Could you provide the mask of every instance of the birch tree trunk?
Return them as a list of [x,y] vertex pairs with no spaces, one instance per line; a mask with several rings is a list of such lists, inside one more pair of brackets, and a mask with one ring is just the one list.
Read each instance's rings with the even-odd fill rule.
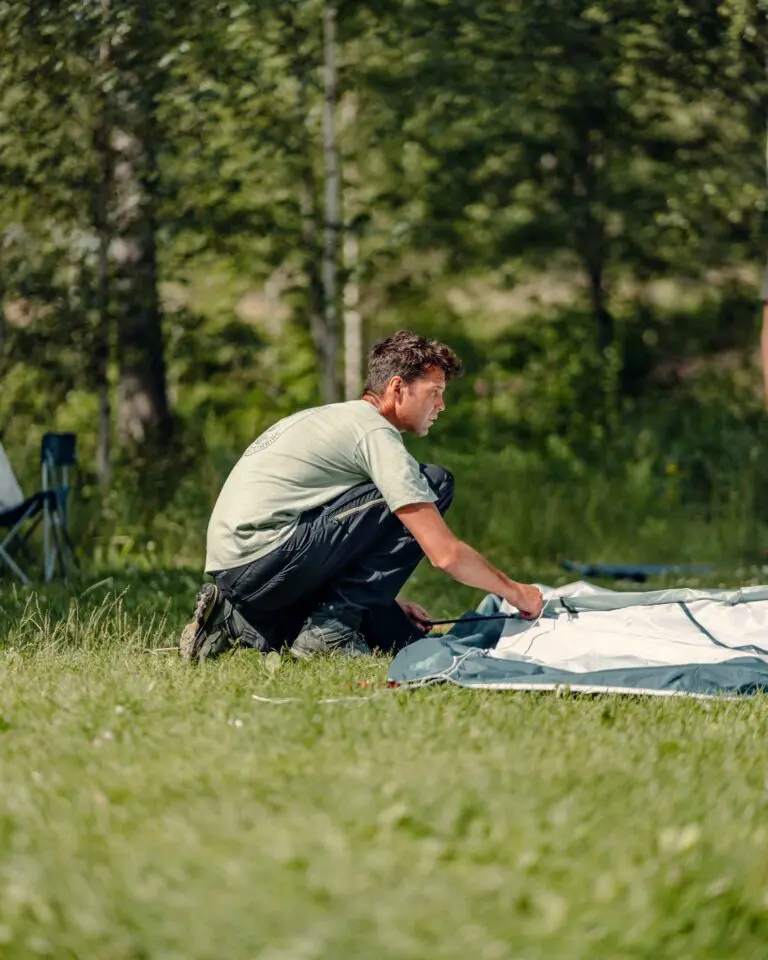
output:
[[362,333],[362,318],[359,308],[359,293],[358,270],[359,248],[358,239],[352,232],[345,236],[344,249],[344,257],[347,276],[344,298],[344,324],[345,400],[359,399],[362,389],[362,356],[363,352]]
[[340,178],[339,161],[335,130],[335,116],[337,100],[337,75],[335,54],[336,34],[336,7],[327,1],[323,11],[324,35],[324,94],[323,117],[323,144],[325,183],[325,206],[322,273],[325,327],[322,360],[322,391],[324,402],[331,403],[339,400],[339,388],[337,372],[337,361],[339,350],[339,299]]
[[[350,226],[354,223],[356,208],[356,192],[358,177],[354,157],[348,149],[343,169],[343,216],[344,230],[343,253],[344,268],[343,321],[344,347],[344,395],[347,400],[360,398],[362,389],[363,335],[363,323],[360,311],[359,262],[359,238]],[[358,107],[357,96],[353,93],[347,93],[341,104],[341,123],[343,142],[354,143],[355,125]]]
[[309,132],[309,99],[307,91],[308,79],[303,73],[299,78],[299,121],[302,125],[302,143],[303,153],[301,175],[299,186],[300,196],[302,251],[303,266],[308,289],[309,330],[318,358],[324,358],[325,328],[324,291],[322,273],[322,254],[319,238],[319,226],[320,214],[312,159],[313,149]]
[[[94,222],[99,242],[97,285],[97,308],[98,312],[97,331],[94,353],[95,379],[99,405],[97,436],[97,472],[101,486],[105,486],[109,482],[111,461],[111,408],[108,375],[111,333],[110,308],[109,251],[111,239],[109,220],[109,207],[112,191],[112,155],[110,140],[109,96],[105,89],[105,73],[109,67],[110,41],[105,37],[101,43],[98,60],[97,80],[99,84],[98,103],[98,114],[93,135],[94,150],[99,160],[99,184],[95,199]],[[109,0],[103,0],[102,8],[106,22],[109,11]]]

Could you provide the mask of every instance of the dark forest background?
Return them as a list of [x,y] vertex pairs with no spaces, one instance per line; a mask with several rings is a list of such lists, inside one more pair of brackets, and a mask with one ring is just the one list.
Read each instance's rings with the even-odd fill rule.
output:
[[81,456],[73,516],[82,550],[98,564],[200,564],[206,518],[225,474],[244,446],[271,422],[301,406],[359,396],[365,349],[395,328],[408,327],[449,341],[465,359],[467,375],[449,389],[447,411],[430,441],[412,447],[421,458],[439,457],[456,471],[464,491],[455,523],[481,545],[503,532],[510,549],[533,559],[572,553],[654,559],[761,558],[768,511],[768,430],[759,361],[759,283],[766,252],[766,21],[756,1],[654,0],[449,0],[390,2],[91,0],[21,3],[0,3],[0,421],[1,438],[26,488],[35,487],[40,435],[47,429],[76,430]]

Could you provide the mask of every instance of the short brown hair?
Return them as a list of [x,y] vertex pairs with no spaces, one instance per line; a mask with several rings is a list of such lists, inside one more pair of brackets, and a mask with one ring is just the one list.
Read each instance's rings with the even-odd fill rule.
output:
[[364,392],[378,394],[383,392],[392,378],[399,375],[406,383],[415,381],[425,374],[428,369],[436,367],[442,369],[447,382],[462,374],[461,362],[456,354],[451,348],[437,340],[426,338],[408,330],[400,330],[374,346],[369,355],[367,379],[364,388]]

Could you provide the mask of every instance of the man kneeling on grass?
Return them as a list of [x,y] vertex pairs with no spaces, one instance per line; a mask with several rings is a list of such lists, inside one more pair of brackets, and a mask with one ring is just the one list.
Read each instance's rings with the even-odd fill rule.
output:
[[373,347],[363,399],[302,410],[271,427],[246,450],[223,486],[208,526],[206,570],[215,582],[202,585],[193,618],[181,634],[180,653],[187,660],[202,660],[239,645],[265,652],[288,646],[297,658],[313,654],[368,655],[374,649],[393,653],[426,633],[430,617],[420,605],[399,598],[399,592],[423,556],[458,581],[504,597],[530,619],[539,616],[543,597],[537,587],[513,581],[452,533],[443,518],[453,498],[454,480],[444,467],[419,463],[407,452],[400,434],[406,431],[424,437],[444,407],[445,385],[462,371],[454,350],[439,342],[402,330]]

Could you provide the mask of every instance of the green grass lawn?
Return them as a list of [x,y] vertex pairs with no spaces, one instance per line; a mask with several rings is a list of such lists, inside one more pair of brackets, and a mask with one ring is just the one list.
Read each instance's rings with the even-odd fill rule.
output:
[[[405,692],[384,688],[387,662],[295,663],[286,658],[239,654],[197,670],[151,648],[173,644],[196,589],[192,573],[118,575],[76,599],[60,586],[36,594],[2,588],[0,610],[0,957],[202,960],[350,958],[530,958],[766,957],[768,947],[768,699],[733,702],[561,697],[436,688]],[[414,595],[442,614],[460,613],[472,597],[426,570],[418,573]],[[252,695],[296,698],[284,704],[257,702]],[[328,696],[354,696],[356,702],[319,703]]]

